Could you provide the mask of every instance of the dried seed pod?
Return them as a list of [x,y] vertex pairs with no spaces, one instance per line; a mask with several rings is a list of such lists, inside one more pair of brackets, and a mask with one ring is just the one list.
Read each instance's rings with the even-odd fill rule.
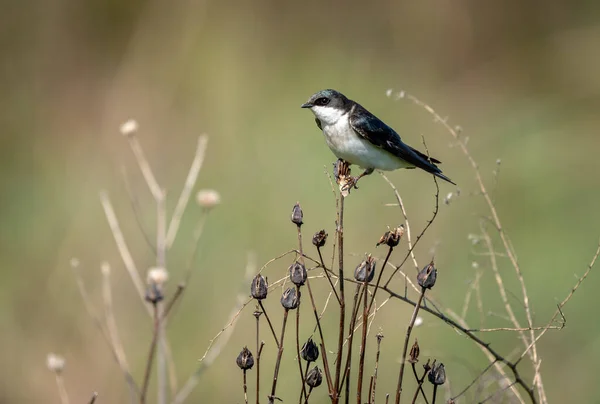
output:
[[303,286],[307,279],[307,271],[304,265],[296,260],[289,268],[289,274],[291,282],[298,286]]
[[423,288],[430,289],[434,286],[437,278],[437,270],[434,265],[434,261],[432,261],[420,271],[417,276],[417,281],[419,285]]
[[266,278],[259,274],[257,274],[253,279],[251,285],[251,296],[258,300],[262,300],[266,298],[268,290],[268,284]]
[[238,356],[236,360],[236,362],[239,368],[243,370],[248,370],[252,368],[254,364],[254,359],[252,354],[250,350],[246,347],[244,347]]
[[314,388],[320,386],[322,382],[322,372],[316,365],[315,367],[311,369],[308,373],[306,377],[306,383],[309,387]]
[[377,246],[384,244],[388,245],[390,247],[396,247],[399,243],[401,238],[404,233],[405,229],[403,225],[399,226],[384,233],[384,234],[380,239],[376,245]]
[[415,341],[413,345],[410,350],[409,356],[409,360],[408,361],[413,364],[418,362],[418,360],[420,352],[420,348],[417,339],[415,339]]
[[294,205],[291,217],[291,221],[298,226],[301,226],[303,223],[303,212],[301,208],[299,203],[298,202]]
[[308,362],[314,362],[318,359],[319,355],[319,349],[316,343],[310,337],[307,342],[305,342],[301,349],[300,354],[303,359]]
[[291,287],[286,289],[283,293],[280,301],[283,307],[287,310],[294,310],[299,306],[300,302],[300,295],[299,291],[297,291],[295,287]]
[[326,243],[326,242],[328,235],[324,229],[315,233],[312,239],[312,243],[318,248],[323,247]]
[[373,280],[375,271],[376,264],[375,261],[370,254],[356,267],[354,275],[356,280],[360,282],[370,282]]
[[443,363],[436,364],[435,359],[428,376],[428,381],[434,385],[441,385],[445,383],[446,379],[445,368]]

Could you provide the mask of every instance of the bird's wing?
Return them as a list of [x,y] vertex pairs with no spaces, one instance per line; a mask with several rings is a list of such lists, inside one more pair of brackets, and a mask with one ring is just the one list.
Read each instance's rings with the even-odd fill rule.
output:
[[319,129],[322,130],[322,126],[320,120],[317,118],[315,118],[315,122]]
[[403,143],[400,137],[392,128],[388,126],[360,105],[356,104],[349,116],[349,121],[351,126],[358,135],[378,147],[411,164],[454,184],[449,178],[442,174],[442,171],[435,164],[441,162],[424,154]]

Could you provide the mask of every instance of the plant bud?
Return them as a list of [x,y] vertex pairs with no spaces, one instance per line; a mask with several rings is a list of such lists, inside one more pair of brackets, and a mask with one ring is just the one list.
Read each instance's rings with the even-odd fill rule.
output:
[[419,272],[417,276],[417,281],[419,285],[423,288],[430,289],[434,286],[437,278],[437,270],[434,265],[434,262],[432,261]]
[[209,189],[201,190],[196,194],[196,201],[201,208],[210,209],[220,204],[221,200],[220,194],[217,191]]
[[388,245],[390,247],[396,247],[399,243],[402,236],[405,230],[403,224],[397,227],[384,233],[384,234],[376,245],[377,246],[384,244]]
[[258,300],[262,300],[266,298],[268,289],[268,284],[266,278],[259,274],[257,274],[253,279],[251,285],[251,296]]
[[306,282],[307,276],[307,271],[304,265],[296,260],[289,268],[289,274],[291,282],[298,286],[302,286]]
[[236,360],[236,362],[239,368],[243,370],[248,370],[252,368],[254,364],[254,359],[252,354],[250,350],[246,347],[244,347],[238,356]]
[[283,307],[287,310],[294,310],[299,306],[300,302],[300,293],[295,287],[291,287],[286,289],[283,293],[280,301]]
[[306,377],[306,383],[309,387],[314,388],[320,386],[322,382],[322,372],[316,365],[314,368],[309,371]]
[[53,353],[49,353],[47,356],[46,365],[49,370],[55,373],[60,374],[64,369],[66,361],[65,361],[64,357],[61,356]]
[[148,270],[146,280],[147,286],[146,291],[145,298],[149,303],[155,304],[164,299],[164,293],[163,295],[164,286],[167,281],[169,276],[167,270],[162,267],[153,267]]
[[328,235],[325,230],[321,230],[317,232],[313,235],[312,241],[313,245],[314,245],[318,248],[322,247],[325,245]]
[[413,345],[410,350],[409,356],[409,360],[408,361],[413,364],[418,362],[418,360],[420,352],[420,347],[419,347],[417,339],[415,339],[415,341]]
[[318,359],[319,355],[319,349],[316,343],[310,337],[307,342],[305,342],[301,349],[300,354],[303,359],[308,362],[314,362]]
[[428,380],[434,385],[440,385],[444,384],[446,379],[445,368],[443,364],[443,363],[436,364],[435,360],[430,371],[428,375]]
[[357,281],[362,282],[370,282],[373,280],[375,271],[376,264],[375,261],[369,253],[364,261],[363,261],[356,267],[354,276]]
[[296,203],[293,208],[292,214],[291,217],[291,221],[298,226],[301,226],[303,223],[303,213],[299,203]]

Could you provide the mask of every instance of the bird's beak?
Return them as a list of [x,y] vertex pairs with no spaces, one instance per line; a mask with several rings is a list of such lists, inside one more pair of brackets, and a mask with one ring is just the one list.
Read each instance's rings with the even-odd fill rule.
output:
[[307,102],[303,104],[302,103],[301,108],[312,108],[313,106],[314,105],[309,102]]

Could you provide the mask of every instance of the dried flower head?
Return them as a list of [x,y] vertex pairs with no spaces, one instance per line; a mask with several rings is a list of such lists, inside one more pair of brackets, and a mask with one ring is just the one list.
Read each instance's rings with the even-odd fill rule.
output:
[[137,132],[139,127],[137,121],[130,119],[122,124],[120,127],[120,131],[122,135],[127,136],[131,135]]
[[334,163],[334,175],[336,182],[339,186],[341,194],[346,198],[349,194],[350,190],[355,184],[354,180],[351,176],[351,171],[348,163],[340,159]]
[[283,307],[287,310],[294,310],[299,306],[300,302],[300,293],[295,287],[291,287],[286,289],[283,293],[280,301]]
[[164,299],[164,285],[168,279],[168,273],[166,269],[162,267],[153,267],[148,270],[146,279],[147,285],[145,298],[149,303],[155,304]]
[[312,239],[312,243],[318,248],[325,246],[328,235],[326,231],[324,229],[315,233]]
[[307,342],[304,343],[302,347],[300,352],[300,356],[306,361],[310,363],[310,362],[314,362],[318,359],[319,355],[319,349],[316,343],[310,337]]
[[445,368],[441,361],[438,365],[434,359],[430,372],[428,374],[428,381],[434,385],[440,385],[444,384],[446,380]]
[[291,221],[298,226],[301,226],[303,223],[303,212],[300,206],[299,202],[298,202],[294,205],[293,210],[291,216]]
[[418,362],[420,352],[420,348],[417,339],[415,339],[415,341],[413,345],[410,350],[409,356],[409,360],[408,361],[413,364]]
[[253,367],[254,363],[254,359],[252,354],[250,350],[246,347],[244,347],[238,356],[236,360],[236,362],[239,368],[245,371],[250,369]]
[[381,237],[376,245],[377,246],[384,244],[388,245],[390,247],[395,247],[399,244],[400,240],[403,235],[405,231],[404,224],[397,227],[384,233],[385,234]]
[[434,265],[434,261],[432,261],[427,265],[418,273],[417,277],[417,281],[419,285],[423,288],[430,289],[434,286],[437,278],[437,270]]
[[211,209],[220,204],[221,200],[220,194],[216,191],[211,189],[204,189],[206,190],[201,190],[197,192],[196,197],[196,201],[200,207],[207,209]]
[[317,387],[321,385],[323,376],[322,377],[322,372],[316,365],[315,367],[311,369],[308,373],[306,377],[306,383],[309,387],[313,388]]
[[148,269],[147,276],[146,280],[147,284],[154,284],[162,286],[165,284],[169,277],[167,270],[163,267],[152,267]]
[[49,353],[47,356],[46,361],[46,365],[49,370],[55,373],[59,374],[64,370],[65,364],[66,363],[64,357],[61,356],[53,353]]
[[307,279],[307,271],[304,265],[296,260],[289,268],[289,274],[291,282],[295,284],[296,286],[300,286],[304,285]]
[[257,274],[253,279],[251,285],[251,293],[252,297],[258,300],[262,300],[266,298],[268,290],[268,284],[266,278],[259,274]]
[[376,264],[375,261],[370,254],[356,267],[354,275],[356,280],[360,282],[370,282],[373,280],[375,271]]

